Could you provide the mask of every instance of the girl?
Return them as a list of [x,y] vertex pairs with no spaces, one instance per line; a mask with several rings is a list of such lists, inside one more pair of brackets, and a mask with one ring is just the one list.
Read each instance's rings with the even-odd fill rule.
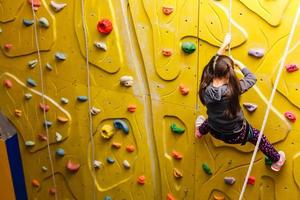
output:
[[[252,87],[256,82],[256,76],[248,70],[242,63],[232,59],[230,57],[223,55],[230,42],[230,35],[227,35],[216,56],[213,56],[203,70],[200,86],[199,95],[201,102],[206,106],[207,110],[208,119],[205,120],[204,116],[199,116],[196,121],[195,137],[200,138],[209,132],[210,132],[212,136],[229,144],[239,144],[243,145],[248,141],[255,145],[257,141],[260,132],[249,124],[244,117],[239,101],[239,96]],[[273,163],[270,168],[275,171],[279,171],[285,162],[285,155],[283,151],[277,152],[264,135],[263,136],[259,148]],[[239,80],[234,71],[234,64],[238,67],[244,75],[243,79]]]

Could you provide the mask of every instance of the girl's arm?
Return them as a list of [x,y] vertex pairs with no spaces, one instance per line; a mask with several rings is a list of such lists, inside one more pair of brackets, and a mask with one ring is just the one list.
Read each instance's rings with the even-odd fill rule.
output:
[[217,55],[224,55],[226,50],[229,46],[231,41],[231,34],[229,33],[227,33],[222,44],[219,49],[217,53]]
[[233,59],[234,62],[236,66],[240,69],[244,76],[244,78],[240,80],[241,89],[241,93],[243,93],[250,89],[253,85],[254,86],[257,80],[256,76],[242,63],[240,61]]

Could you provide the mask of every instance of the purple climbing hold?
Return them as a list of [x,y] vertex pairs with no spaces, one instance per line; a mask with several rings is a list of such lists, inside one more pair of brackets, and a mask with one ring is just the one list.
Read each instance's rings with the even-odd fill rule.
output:
[[258,58],[260,58],[264,56],[265,52],[265,50],[261,48],[257,48],[259,49],[251,49],[248,51],[248,55]]
[[233,185],[235,182],[236,181],[234,177],[224,177],[224,182],[229,185]]
[[258,106],[256,104],[250,103],[245,102],[244,104],[243,102],[243,105],[247,110],[248,111],[252,113],[253,112],[257,109]]
[[45,129],[46,127],[49,128],[52,126],[52,122],[48,121],[45,121],[44,124]]

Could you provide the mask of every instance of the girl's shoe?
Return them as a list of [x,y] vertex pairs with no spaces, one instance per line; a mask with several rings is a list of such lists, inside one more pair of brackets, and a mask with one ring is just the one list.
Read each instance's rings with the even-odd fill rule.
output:
[[200,138],[202,137],[202,133],[201,135],[199,128],[203,123],[205,120],[204,116],[200,115],[201,116],[198,116],[195,122],[195,136],[196,138]]
[[271,165],[271,168],[272,170],[277,172],[280,171],[281,168],[284,164],[286,159],[285,157],[285,153],[282,151],[277,152],[280,154],[280,159],[276,162]]

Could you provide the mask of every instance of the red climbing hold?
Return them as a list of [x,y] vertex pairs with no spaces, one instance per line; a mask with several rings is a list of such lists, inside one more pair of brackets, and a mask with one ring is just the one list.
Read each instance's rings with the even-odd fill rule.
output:
[[35,187],[40,187],[40,184],[38,180],[34,179],[32,181],[32,185]]
[[138,177],[137,182],[142,185],[146,184],[145,183],[145,177],[146,176],[142,175]]
[[172,153],[173,158],[177,160],[181,160],[183,156],[182,155],[182,154],[174,150]]
[[101,33],[105,34],[109,34],[112,30],[113,26],[112,28],[112,24],[111,21],[107,19],[102,19],[104,20],[99,21],[97,25],[97,30]]
[[13,46],[12,44],[5,44],[4,46],[5,50],[9,51]]
[[295,122],[296,121],[296,117],[295,114],[291,113],[293,112],[288,111],[284,113],[285,117],[291,121],[291,122]]
[[50,108],[50,106],[46,104],[40,103],[40,109],[43,111],[48,112],[48,111]]
[[69,171],[74,173],[78,171],[80,167],[80,164],[79,163],[75,163],[70,160],[68,160],[66,167]]
[[255,183],[255,177],[253,176],[249,176],[247,183],[251,185],[254,185]]
[[11,88],[12,87],[12,83],[11,80],[7,79],[6,79],[3,81],[3,85],[7,88]]
[[299,68],[297,64],[289,64],[285,66],[287,67],[286,68],[287,72],[292,73],[290,72],[294,72],[298,70],[299,70]]
[[54,195],[55,195],[57,191],[56,192],[56,188],[52,187],[54,188],[50,188],[49,190],[49,194]]
[[176,200],[172,193],[168,193],[167,196],[167,200]]
[[126,148],[127,151],[130,152],[130,153],[135,151],[135,147],[132,145],[128,145]]
[[172,7],[168,7],[164,6],[162,9],[162,10],[165,15],[169,15],[173,12],[173,8]]
[[33,5],[33,8],[36,12],[38,10],[41,5],[41,1],[39,0],[28,0],[28,4],[29,2],[30,6]]
[[188,94],[189,92],[189,87],[188,89],[185,85],[181,84],[180,83],[179,89],[182,95],[184,95],[184,96]]
[[127,108],[128,111],[132,113],[136,111],[137,106],[132,104],[133,105],[129,105]]
[[163,48],[162,53],[165,57],[170,57],[172,55],[172,51],[169,49],[164,49]]

